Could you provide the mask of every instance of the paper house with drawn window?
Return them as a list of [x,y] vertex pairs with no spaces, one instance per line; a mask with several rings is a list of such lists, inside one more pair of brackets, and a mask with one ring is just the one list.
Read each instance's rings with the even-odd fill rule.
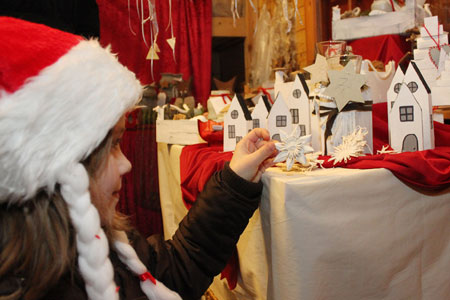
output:
[[278,93],[275,101],[271,109],[267,120],[268,128],[271,138],[271,139],[281,141],[280,134],[280,130],[284,131],[286,134],[290,134],[293,128],[292,125],[292,117],[289,108],[287,104],[283,99],[282,93]]
[[303,75],[299,73],[296,76],[294,81],[291,86],[291,90],[287,99],[287,104],[292,117],[292,125],[300,127],[301,136],[307,135],[311,134],[311,115],[309,95],[309,90]]
[[267,129],[267,118],[269,113],[271,109],[271,104],[266,95],[260,95],[257,103],[254,108],[253,112],[251,113],[252,121],[252,128],[263,128]]
[[403,82],[399,87],[397,84],[398,95],[391,109],[388,109],[389,131],[390,144],[393,149],[400,152],[434,149],[434,132],[432,116],[432,110],[431,91],[416,64],[412,60],[405,74]]
[[245,101],[241,95],[236,94],[231,102],[229,109],[225,116],[224,121],[224,144],[223,142],[224,151],[234,151],[236,145],[252,128],[252,122],[251,115],[246,105]]

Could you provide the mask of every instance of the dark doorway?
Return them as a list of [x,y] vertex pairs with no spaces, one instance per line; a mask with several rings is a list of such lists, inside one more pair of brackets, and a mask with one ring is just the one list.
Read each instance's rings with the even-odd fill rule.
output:
[[[235,93],[243,93],[243,85],[245,81],[245,64],[244,47],[245,37],[213,37],[212,42],[212,77],[224,82],[228,81],[236,75],[235,88]],[[216,89],[216,87],[212,81],[212,89]]]

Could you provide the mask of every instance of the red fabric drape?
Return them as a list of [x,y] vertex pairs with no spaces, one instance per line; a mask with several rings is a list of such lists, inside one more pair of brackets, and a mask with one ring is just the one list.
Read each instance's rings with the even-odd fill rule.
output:
[[142,110],[134,110],[126,120],[126,129],[121,144],[122,151],[130,161],[132,165],[132,170],[123,177],[120,199],[117,208],[119,211],[130,217],[132,223],[138,230],[142,234],[146,237],[156,233],[162,233],[162,219],[160,207],[159,191],[157,167],[156,132],[155,124],[140,124],[142,118]]
[[[156,8],[159,30],[157,43],[160,49],[159,60],[153,60],[153,79],[151,73],[151,61],[146,59],[149,49],[143,41],[141,27],[136,8],[136,1],[116,0],[96,0],[99,7],[100,25],[100,41],[104,46],[111,45],[112,51],[118,54],[119,61],[136,73],[143,84],[159,81],[162,73],[182,73],[184,81],[193,76],[193,93],[197,101],[206,107],[206,102],[210,93],[211,71],[212,12],[212,0],[172,0],[172,18],[174,35],[176,39],[176,60],[174,60],[172,50],[166,40],[171,37],[171,31],[169,26],[169,1],[153,1]],[[147,44],[150,40],[149,21],[144,26]],[[148,10],[147,1],[144,1],[144,16],[148,18]],[[129,21],[132,29],[136,34],[135,36],[130,29]],[[139,6],[142,1],[138,1]]]
[[365,59],[382,61],[386,65],[390,60],[394,60],[397,64],[407,51],[411,51],[410,43],[406,42],[406,38],[398,35],[382,35],[379,36],[364,38],[348,42],[348,45],[352,47],[354,53],[360,55]]
[[[180,159],[180,176],[183,199],[185,205],[187,209],[190,209],[196,199],[198,194],[204,187],[206,183],[213,173],[223,168],[225,162],[231,160],[232,152],[223,152],[223,146],[208,146],[208,144],[199,144],[184,147]],[[225,268],[221,274],[221,279],[226,278],[228,283],[229,289],[232,290],[236,287],[239,271],[239,262],[237,254],[237,250],[235,250],[229,260]]]

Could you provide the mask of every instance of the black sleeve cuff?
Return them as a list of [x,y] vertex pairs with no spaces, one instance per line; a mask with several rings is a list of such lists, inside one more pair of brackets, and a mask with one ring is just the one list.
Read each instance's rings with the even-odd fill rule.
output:
[[229,166],[229,162],[226,162],[223,169],[221,173],[221,178],[223,182],[237,193],[249,198],[253,198],[257,197],[261,194],[263,187],[262,181],[256,183],[248,181],[236,174]]

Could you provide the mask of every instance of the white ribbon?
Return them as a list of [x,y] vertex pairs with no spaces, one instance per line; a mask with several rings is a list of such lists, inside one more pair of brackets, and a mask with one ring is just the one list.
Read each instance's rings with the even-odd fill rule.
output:
[[282,4],[283,6],[283,14],[288,24],[287,33],[289,33],[291,31],[292,27],[292,23],[289,19],[288,10],[288,2],[287,0],[283,0]]

